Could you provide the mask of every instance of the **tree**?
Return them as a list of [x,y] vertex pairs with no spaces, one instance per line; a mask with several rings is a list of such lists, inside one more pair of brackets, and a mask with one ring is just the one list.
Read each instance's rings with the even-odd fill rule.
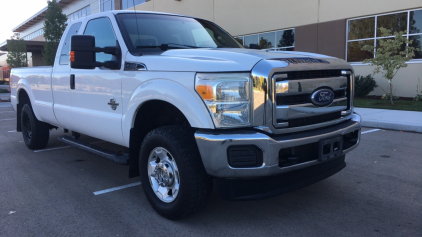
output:
[[[385,38],[381,39],[376,43],[380,45],[376,49],[375,58],[367,59],[362,62],[368,63],[372,66],[376,66],[373,72],[374,75],[381,72],[384,78],[388,80],[389,84],[389,94],[391,105],[394,105],[393,98],[393,86],[392,81],[394,77],[397,73],[400,68],[408,67],[407,66],[406,62],[410,60],[414,57],[415,53],[414,52],[418,50],[413,47],[411,47],[412,41],[407,40],[407,38],[402,36],[407,33],[404,30],[399,32],[395,32],[393,38]],[[391,36],[391,31],[384,28],[380,28],[381,34],[384,37]],[[374,52],[375,48],[371,45],[365,45],[362,49],[370,52]]]
[[285,30],[283,33],[281,38],[278,43],[278,47],[282,47],[293,46],[294,44],[295,34],[293,30]]
[[62,13],[62,9],[55,0],[47,1],[48,5],[45,22],[44,23],[44,36],[46,40],[45,49],[43,53],[44,58],[46,65],[53,65],[57,49],[61,38],[63,33],[66,28],[67,24],[67,19],[66,15]]
[[27,61],[26,46],[24,42],[24,40],[19,38],[18,34],[16,34],[12,36],[10,41],[8,41],[7,46],[8,53],[7,56],[7,60],[6,58],[7,63],[10,67],[11,68],[23,67],[27,67]]

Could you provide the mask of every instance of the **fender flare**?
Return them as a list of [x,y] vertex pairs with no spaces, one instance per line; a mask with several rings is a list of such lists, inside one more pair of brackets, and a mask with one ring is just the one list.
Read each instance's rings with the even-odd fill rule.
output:
[[171,104],[177,108],[186,118],[191,126],[195,128],[214,129],[214,125],[209,112],[201,98],[196,93],[193,88],[190,90],[182,85],[174,81],[166,79],[152,79],[140,84],[133,92],[128,102],[127,108],[123,110],[127,112],[122,117],[122,128],[124,140],[127,146],[129,146],[130,136],[130,131],[134,126],[135,119],[138,111],[145,102],[153,100],[160,100]]
[[23,90],[26,92],[29,98],[31,104],[32,110],[37,119],[40,120],[40,115],[39,115],[37,110],[34,107],[35,103],[35,99],[30,85],[27,80],[22,78],[22,79],[19,80],[17,84],[16,95],[16,104],[20,104],[19,98],[20,94],[22,91]]

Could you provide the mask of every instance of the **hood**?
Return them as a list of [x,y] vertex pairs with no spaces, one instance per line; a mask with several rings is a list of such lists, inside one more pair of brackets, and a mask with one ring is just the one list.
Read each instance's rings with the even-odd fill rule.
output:
[[139,57],[139,61],[145,64],[149,71],[173,71],[208,72],[240,72],[251,71],[254,66],[261,60],[291,58],[307,58],[322,59],[332,61],[342,61],[344,64],[344,60],[337,59],[327,56],[318,54],[292,51],[271,51],[235,48],[220,48],[216,49],[182,49],[168,50],[158,55],[146,55]]

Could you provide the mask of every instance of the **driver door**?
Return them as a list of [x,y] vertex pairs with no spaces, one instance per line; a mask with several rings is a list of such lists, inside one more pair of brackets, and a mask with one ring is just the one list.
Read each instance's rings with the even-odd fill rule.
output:
[[[72,69],[70,73],[74,78],[74,88],[71,93],[71,97],[73,114],[72,123],[70,129],[90,136],[122,145],[123,139],[121,127],[122,115],[122,78],[121,73],[123,69],[117,70],[113,70],[104,68],[86,69]],[[116,46],[117,40],[111,21],[107,16],[89,20],[83,34],[95,36],[95,43],[96,47]],[[96,61],[103,62],[113,60],[113,55],[102,53],[96,53]]]

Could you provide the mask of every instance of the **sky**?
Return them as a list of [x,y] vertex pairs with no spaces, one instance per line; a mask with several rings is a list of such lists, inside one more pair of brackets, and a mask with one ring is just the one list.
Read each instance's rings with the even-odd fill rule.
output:
[[0,7],[1,11],[0,12],[0,43],[1,43],[10,38],[13,34],[12,29],[14,28],[42,9],[47,6],[47,0],[1,0]]

